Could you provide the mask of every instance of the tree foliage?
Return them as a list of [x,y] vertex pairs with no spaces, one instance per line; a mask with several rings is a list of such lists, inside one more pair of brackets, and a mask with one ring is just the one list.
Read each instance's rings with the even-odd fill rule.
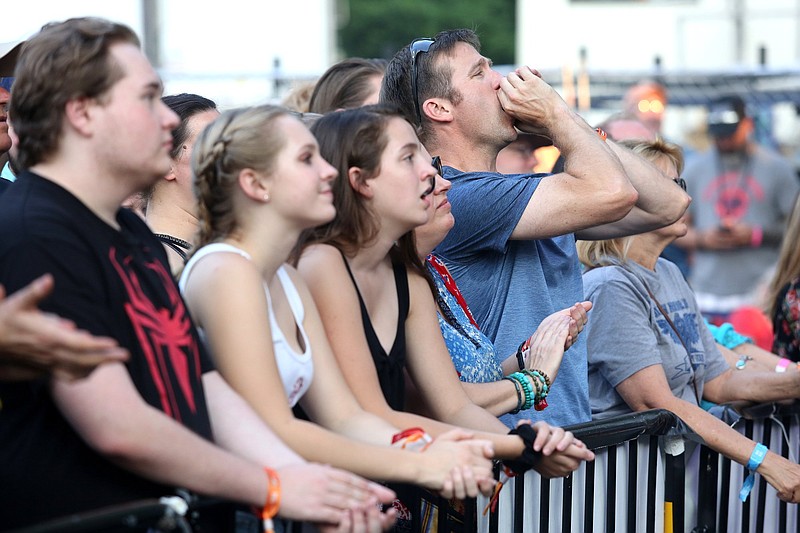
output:
[[467,27],[475,30],[481,39],[482,53],[498,64],[513,64],[515,39],[515,0],[338,0],[340,26],[338,30],[339,46],[344,57],[370,57],[390,59],[400,48],[418,37],[431,37],[441,30]]

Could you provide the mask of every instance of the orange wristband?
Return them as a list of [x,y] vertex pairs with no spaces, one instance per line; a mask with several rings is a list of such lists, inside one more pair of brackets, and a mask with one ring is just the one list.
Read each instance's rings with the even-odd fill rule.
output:
[[264,470],[267,475],[268,484],[266,502],[261,512],[261,516],[265,533],[274,533],[274,526],[272,520],[277,514],[280,506],[281,496],[280,479],[277,473],[272,469],[265,467]]
[[599,136],[603,141],[606,141],[607,139],[607,133],[602,129],[598,127],[595,130]]

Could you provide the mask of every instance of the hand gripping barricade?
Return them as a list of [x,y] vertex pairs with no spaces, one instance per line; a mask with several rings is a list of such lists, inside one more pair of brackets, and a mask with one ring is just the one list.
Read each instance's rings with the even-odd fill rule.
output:
[[[497,512],[488,517],[478,516],[477,532],[483,533],[522,532],[526,533],[569,532],[597,533],[610,531],[625,532],[705,533],[734,531],[752,533],[800,531],[798,506],[779,501],[774,490],[758,473],[746,502],[740,501],[740,492],[749,473],[746,468],[697,443],[698,437],[688,431],[675,414],[662,410],[654,410],[568,427],[594,451],[597,459],[592,463],[585,463],[568,478],[546,480],[533,471],[510,481],[501,494]],[[794,462],[800,453],[800,401],[792,404],[767,404],[748,406],[720,406],[721,417],[742,434]]]
[[[641,532],[690,533],[740,531],[750,533],[800,531],[799,507],[779,501],[774,490],[757,474],[751,493],[745,502],[740,502],[739,493],[748,474],[745,468],[694,442],[697,436],[676,434],[686,429],[676,415],[664,410],[652,410],[578,425],[567,428],[596,452],[596,461],[584,464],[568,478],[546,480],[531,470],[510,480],[500,494],[497,510],[484,516],[481,512],[489,502],[487,498],[467,500],[459,507],[421,488],[418,498],[408,500],[415,502],[414,517],[423,517],[427,514],[420,511],[419,502],[428,502],[438,509],[436,526],[426,531],[446,533],[567,532]],[[27,533],[57,533],[120,530],[181,531],[192,531],[188,517],[195,508],[207,505],[203,499],[162,499],[137,502],[64,518],[21,530]],[[796,463],[800,452],[800,401],[789,405],[769,404],[738,407],[731,425],[746,436]],[[734,410],[723,405],[724,418],[729,419]],[[414,531],[423,531],[420,520],[415,520]]]

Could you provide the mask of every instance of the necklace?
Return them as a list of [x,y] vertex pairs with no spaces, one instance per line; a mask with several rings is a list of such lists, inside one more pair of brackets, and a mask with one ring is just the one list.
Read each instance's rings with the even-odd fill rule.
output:
[[181,248],[185,250],[189,250],[192,246],[189,242],[170,235],[158,233],[154,235],[163,242],[168,242],[176,245]]
[[170,235],[157,233],[158,234],[154,234],[161,242],[173,250],[185,262],[187,258],[187,252],[193,247],[190,243],[182,239]]

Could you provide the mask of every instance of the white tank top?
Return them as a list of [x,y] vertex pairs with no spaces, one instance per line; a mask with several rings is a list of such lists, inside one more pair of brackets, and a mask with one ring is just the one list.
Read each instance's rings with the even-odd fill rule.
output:
[[[313,363],[310,344],[303,326],[304,312],[302,301],[290,277],[282,265],[277,272],[278,277],[291,308],[294,320],[302,338],[305,349],[304,353],[298,353],[287,341],[275,318],[267,282],[263,283],[268,305],[274,352],[279,372],[290,407],[294,406],[308,389],[313,377]],[[248,253],[227,243],[212,243],[201,248],[193,255],[183,270],[179,284],[181,292],[185,292],[185,284],[195,264],[204,257],[212,253],[222,252],[235,253],[251,261]],[[200,329],[201,338],[205,341],[204,332]]]

